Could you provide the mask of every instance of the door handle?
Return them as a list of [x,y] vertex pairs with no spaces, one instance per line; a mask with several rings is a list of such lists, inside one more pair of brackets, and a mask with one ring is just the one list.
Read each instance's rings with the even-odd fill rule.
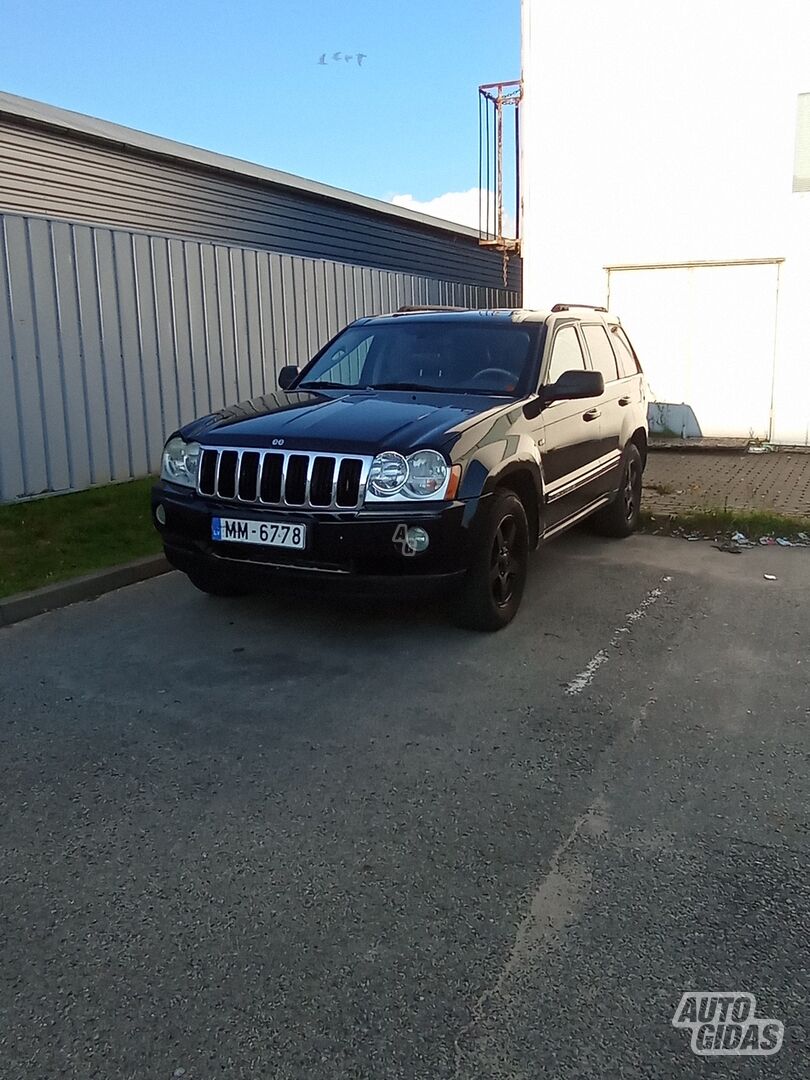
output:
[[629,405],[631,400],[629,396],[625,396],[618,399],[618,404],[623,407]]
[[588,422],[595,420],[599,418],[601,414],[600,409],[594,408],[587,411],[583,414],[583,419]]

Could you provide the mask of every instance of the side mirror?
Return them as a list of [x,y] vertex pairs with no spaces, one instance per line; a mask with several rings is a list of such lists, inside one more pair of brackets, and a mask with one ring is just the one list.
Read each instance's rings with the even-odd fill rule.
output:
[[298,375],[299,371],[298,367],[293,365],[283,367],[279,372],[277,379],[278,384],[281,389],[286,390],[290,387]]
[[541,388],[539,398],[543,405],[558,401],[600,397],[604,392],[604,378],[601,372],[581,370],[570,370],[562,373],[555,383]]

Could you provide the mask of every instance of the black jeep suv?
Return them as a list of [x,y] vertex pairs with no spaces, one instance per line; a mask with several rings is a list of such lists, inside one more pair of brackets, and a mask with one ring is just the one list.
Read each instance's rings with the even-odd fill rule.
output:
[[628,536],[637,525],[647,444],[645,383],[637,357],[618,319],[602,309],[560,304],[549,310],[413,311],[357,320],[326,345],[304,369],[282,368],[278,379],[281,390],[191,422],[170,437],[164,449],[161,478],[152,491],[152,509],[169,560],[206,593],[227,594],[257,589],[285,577],[379,585],[451,583],[462,621],[476,629],[497,630],[510,622],[520,605],[530,549],[588,516],[605,535]]

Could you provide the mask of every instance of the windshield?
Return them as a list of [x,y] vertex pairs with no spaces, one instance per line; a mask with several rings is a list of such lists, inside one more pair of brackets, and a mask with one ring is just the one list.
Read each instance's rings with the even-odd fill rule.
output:
[[408,321],[404,318],[396,322],[377,322],[349,328],[332,342],[306,373],[298,388],[366,388],[510,395],[525,393],[534,367],[540,326],[507,323],[495,325],[469,321]]

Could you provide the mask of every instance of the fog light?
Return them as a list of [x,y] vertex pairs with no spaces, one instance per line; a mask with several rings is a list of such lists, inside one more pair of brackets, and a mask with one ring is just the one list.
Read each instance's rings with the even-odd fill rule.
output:
[[429,547],[429,536],[427,532],[424,528],[416,526],[417,527],[409,527],[406,531],[406,538],[408,546],[413,552],[418,553],[424,552]]
[[166,522],[166,515],[165,510],[162,504],[158,504],[155,512],[155,516],[157,521],[161,526],[165,526]]

